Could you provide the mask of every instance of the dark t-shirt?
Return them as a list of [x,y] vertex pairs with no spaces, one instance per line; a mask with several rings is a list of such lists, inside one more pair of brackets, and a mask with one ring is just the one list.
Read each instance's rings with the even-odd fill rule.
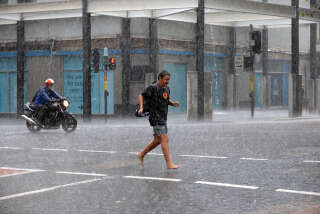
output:
[[160,125],[166,125],[168,110],[170,91],[169,87],[163,87],[165,88],[160,87],[157,83],[151,85],[144,90],[142,94],[143,97],[146,101],[147,107],[150,113],[149,117],[149,121],[151,126]]

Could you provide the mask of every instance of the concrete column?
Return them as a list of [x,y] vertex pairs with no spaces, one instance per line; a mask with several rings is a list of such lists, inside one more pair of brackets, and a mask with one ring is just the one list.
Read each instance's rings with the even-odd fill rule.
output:
[[[189,71],[187,74],[187,119],[190,120],[199,120],[198,113],[198,99],[198,87],[198,80],[199,72],[197,71]],[[212,92],[211,87],[212,89],[213,73],[211,72],[204,72],[204,83],[203,81],[204,87],[204,113],[203,118],[200,119],[202,120],[212,120]]]
[[150,52],[149,56],[150,66],[154,75],[154,80],[156,80],[159,69],[158,68],[158,53],[159,49],[158,40],[158,29],[157,27],[158,23],[157,19],[149,19],[149,46]]
[[23,114],[24,100],[24,69],[25,65],[24,56],[24,44],[25,40],[24,31],[24,21],[18,21],[17,24],[17,46],[16,44],[17,50],[17,112],[18,116]]
[[230,74],[232,75],[228,80],[232,82],[232,109],[236,110],[237,109],[239,108],[239,102],[238,83],[238,76],[237,72],[235,68],[235,64],[236,48],[236,31],[234,27],[233,26],[230,30],[230,37],[229,35],[230,41],[229,40],[230,48],[230,53],[231,57],[230,64]]
[[205,14],[204,5],[204,0],[198,0],[197,16],[196,31],[196,69],[198,73],[198,102],[197,100],[198,106],[197,110],[198,112],[198,119],[203,121],[204,117],[204,33],[205,27],[204,18]]
[[316,111],[319,115],[320,113],[320,79],[316,79],[315,82],[315,99]]
[[308,99],[307,105],[307,109],[309,113],[314,113],[315,111],[315,81],[314,79],[310,79],[312,80],[307,80],[307,87],[306,85],[307,93],[307,101]]
[[292,18],[291,25],[292,25],[291,30],[292,36],[291,42],[292,49],[291,72],[292,79],[291,77],[292,92],[289,94],[293,97],[288,101],[292,101],[288,104],[293,107],[288,108],[290,109],[289,114],[290,117],[294,117],[301,116],[302,114],[302,98],[301,94],[302,85],[302,81],[300,81],[301,77],[299,74],[299,59],[300,61],[299,52],[299,0],[291,0],[291,4],[296,7],[296,18]]
[[122,32],[120,40],[120,46],[122,54],[122,106],[122,110],[124,114],[129,105],[129,75],[131,71],[131,46],[130,25],[130,19],[128,18],[123,18],[121,23],[122,27]]
[[91,52],[91,15],[87,11],[88,4],[87,0],[82,0],[83,8],[82,24],[83,40],[83,117],[84,121],[90,121],[91,119],[91,70],[90,66]]
[[[313,82],[313,90],[311,93],[315,96],[310,97],[311,101],[313,105],[308,108],[309,112],[315,112],[317,108],[316,95],[316,87],[314,87],[316,84],[316,79],[319,78],[319,75],[317,71],[317,55],[316,50],[317,30],[317,24],[310,24],[310,75]],[[316,0],[311,0],[310,3],[311,8],[313,8],[316,4]]]
[[268,79],[268,30],[266,26],[265,25],[262,31],[262,64],[263,82],[264,85],[263,90],[263,100],[261,100],[262,102],[262,108],[266,109],[270,107],[269,106],[268,104],[269,102],[268,97],[269,99],[269,94],[268,94],[270,86]]

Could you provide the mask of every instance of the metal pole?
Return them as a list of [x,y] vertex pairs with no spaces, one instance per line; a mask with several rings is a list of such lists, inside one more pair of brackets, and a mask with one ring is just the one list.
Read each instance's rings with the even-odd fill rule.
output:
[[196,33],[196,67],[198,79],[198,119],[203,121],[204,117],[204,30],[205,26],[204,19],[205,14],[204,5],[204,0],[198,0],[197,16]]
[[82,26],[83,34],[83,117],[84,121],[90,121],[91,119],[91,70],[90,66],[91,46],[91,17],[90,13],[87,13],[87,6],[88,8],[87,0],[82,0],[83,6]]
[[104,61],[103,65],[104,63],[103,69],[104,67],[104,101],[105,109],[104,107],[105,117],[105,122],[107,122],[108,116],[108,94],[109,96],[108,89],[108,84],[107,79],[108,81],[107,77],[108,65],[109,62],[108,57],[108,49],[106,46],[104,49]]
[[[255,102],[255,96],[254,85],[255,77],[254,68],[254,64],[253,62],[250,70],[250,93],[249,93],[251,108],[251,116],[252,120],[254,118]],[[253,61],[254,62],[254,55],[251,42],[252,42],[252,36],[251,36],[253,31],[253,27],[254,26],[250,25],[249,33],[250,53],[250,57],[253,58]]]
[[108,90],[107,75],[107,71],[105,71],[104,78],[104,93],[105,109],[105,121],[107,121],[108,117],[108,97],[109,93]]
[[24,100],[24,62],[24,42],[25,38],[24,33],[24,21],[18,21],[17,24],[17,112],[18,116],[23,114]]

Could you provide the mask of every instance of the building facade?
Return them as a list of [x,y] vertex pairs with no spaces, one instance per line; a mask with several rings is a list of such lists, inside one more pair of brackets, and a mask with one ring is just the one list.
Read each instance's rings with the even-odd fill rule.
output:
[[[25,102],[30,101],[34,94],[43,84],[45,79],[52,78],[56,81],[55,89],[61,94],[71,100],[70,112],[82,114],[83,105],[82,38],[82,18],[62,18],[46,20],[25,21]],[[248,55],[249,47],[249,27],[236,27],[205,25],[205,50],[204,71],[213,73],[212,86],[212,98],[213,110],[243,108],[248,108],[250,104],[249,95],[250,84],[249,73],[245,71],[235,72],[232,55]],[[120,110],[123,103],[124,85],[123,76],[121,40],[123,33],[123,18],[108,16],[91,16],[91,47],[99,50],[100,56],[99,72],[91,71],[91,96],[92,114],[104,114],[104,59],[102,55],[105,47],[109,49],[109,56],[115,57],[117,65],[116,70],[107,72],[108,94],[108,114],[121,114]],[[195,24],[191,23],[165,20],[157,20],[156,25],[157,49],[157,71],[164,69],[171,73],[171,80],[170,85],[173,99],[179,100],[182,105],[178,108],[169,111],[182,112],[187,112],[187,72],[196,70],[195,45]],[[291,65],[291,26],[270,26],[267,31],[268,50],[266,75],[263,71],[263,65],[262,54],[255,56],[255,103],[258,108],[280,107],[287,108],[289,93],[289,76]],[[137,104],[138,94],[155,78],[150,73],[150,18],[130,18],[130,72],[126,78],[129,90],[127,99],[130,106]],[[0,113],[16,113],[16,109],[17,41],[17,28],[15,24],[0,25]],[[308,89],[307,84],[310,79],[310,24],[300,24],[300,73],[303,77],[305,104],[308,105]],[[4,1],[3,4],[16,4],[20,2]],[[261,27],[254,26],[255,30],[263,31]],[[302,6],[309,6],[305,1],[301,1]]]

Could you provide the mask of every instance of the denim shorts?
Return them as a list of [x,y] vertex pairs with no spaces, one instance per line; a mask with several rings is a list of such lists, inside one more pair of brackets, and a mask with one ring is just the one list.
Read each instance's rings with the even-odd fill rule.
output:
[[168,132],[168,130],[167,125],[155,125],[157,126],[153,126],[154,135],[160,136],[164,134],[167,134]]

